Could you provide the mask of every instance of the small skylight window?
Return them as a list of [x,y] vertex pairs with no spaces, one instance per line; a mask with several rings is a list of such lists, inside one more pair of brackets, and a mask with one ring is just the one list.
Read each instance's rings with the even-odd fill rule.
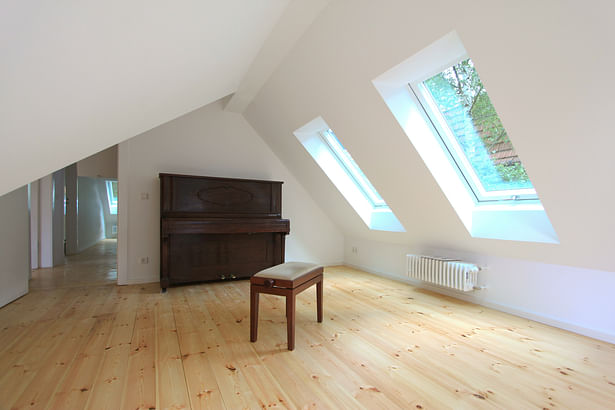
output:
[[335,134],[322,118],[319,117],[293,132],[304,147],[370,229],[401,232],[405,231],[403,227],[384,200],[371,183],[347,150],[343,146]]
[[107,193],[109,205],[110,214],[117,214],[118,200],[118,190],[117,181],[107,180],[106,183]]
[[477,72],[471,59],[467,58],[421,82],[409,85],[435,128],[441,142],[445,147],[478,202],[486,202],[506,200],[534,200],[538,198],[526,171],[517,154]]
[[388,208],[385,202],[361,170],[348,151],[343,146],[340,142],[337,137],[331,129],[328,129],[321,131],[321,135],[336,156],[338,160],[343,166],[348,174],[375,208]]

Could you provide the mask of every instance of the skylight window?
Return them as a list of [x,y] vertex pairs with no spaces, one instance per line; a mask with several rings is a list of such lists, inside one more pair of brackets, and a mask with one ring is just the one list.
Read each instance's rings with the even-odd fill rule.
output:
[[117,214],[118,202],[118,190],[117,181],[107,180],[106,183],[107,193],[109,206],[110,214]]
[[347,150],[343,146],[335,134],[322,118],[319,117],[293,132],[304,147],[344,197],[370,229],[401,232],[405,231],[403,227],[384,200],[371,183]]
[[373,80],[374,85],[447,198],[472,237],[550,243],[558,243],[557,235],[518,156],[482,82],[457,33],[451,32]]
[[327,129],[322,131],[321,130],[321,135],[336,156],[341,165],[344,167],[348,175],[351,176],[355,183],[361,190],[365,196],[372,204],[376,208],[388,208],[385,202],[361,170],[350,154],[342,145],[331,129]]
[[497,114],[471,59],[467,58],[430,77],[423,81],[410,85],[412,91],[432,123],[441,141],[478,203],[502,200],[534,200],[538,198],[530,180]]

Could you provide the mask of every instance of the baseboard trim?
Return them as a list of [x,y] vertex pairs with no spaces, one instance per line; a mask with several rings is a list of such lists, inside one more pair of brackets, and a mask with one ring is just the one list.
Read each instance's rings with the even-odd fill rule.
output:
[[142,278],[133,278],[126,280],[118,281],[118,285],[120,286],[131,285],[135,285],[153,283],[159,282],[159,278],[144,277]]
[[27,283],[24,289],[19,289],[19,290],[9,295],[6,295],[2,297],[0,297],[0,307],[2,307],[20,298],[28,293],[28,288]]
[[328,267],[342,266],[346,265],[348,265],[343,262],[334,262],[330,263],[326,263],[322,264],[325,268]]
[[[140,278],[132,278],[125,280],[118,280],[118,285],[122,286],[127,285],[134,285],[150,283],[159,282],[159,277],[154,278],[150,277],[142,277]],[[331,263],[322,263],[321,265],[325,267],[340,266],[346,265],[342,262],[333,262]]]
[[606,342],[615,344],[615,334],[605,332],[600,330],[589,328],[573,323],[552,317],[510,306],[487,301],[481,301],[469,294],[454,291],[431,285],[415,280],[409,278],[375,270],[365,267],[353,264],[345,263],[344,265],[376,275],[384,277],[417,287],[425,289],[451,297],[513,315],[534,321]]

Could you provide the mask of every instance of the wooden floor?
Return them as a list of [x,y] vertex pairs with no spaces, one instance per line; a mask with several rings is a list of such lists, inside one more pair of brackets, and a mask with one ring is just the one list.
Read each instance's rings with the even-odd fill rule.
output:
[[[287,351],[284,307],[282,298],[262,294],[258,342],[249,343],[249,282],[240,281],[171,288],[167,294],[160,294],[158,284],[118,287],[113,284],[70,286],[36,290],[0,310],[0,408],[100,409],[261,408],[269,407],[312,408],[424,409],[435,408],[562,408],[591,409],[615,407],[615,346],[554,328],[442,296],[345,267],[325,269],[325,321],[317,324],[314,286],[297,297],[297,336],[295,352]],[[88,268],[86,263],[80,268],[85,276]]]
[[35,269],[32,274],[32,279],[30,283],[30,289],[54,289],[60,287],[72,287],[108,284],[115,284],[117,281],[117,239],[104,239],[93,246],[76,255],[69,256],[65,259],[67,263],[51,268]]

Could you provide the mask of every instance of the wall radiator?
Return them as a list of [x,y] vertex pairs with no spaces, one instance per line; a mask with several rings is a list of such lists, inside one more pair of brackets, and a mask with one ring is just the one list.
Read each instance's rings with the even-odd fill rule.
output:
[[478,283],[478,273],[481,269],[476,265],[454,259],[415,255],[407,255],[407,273],[409,277],[433,284],[466,292],[474,290]]

